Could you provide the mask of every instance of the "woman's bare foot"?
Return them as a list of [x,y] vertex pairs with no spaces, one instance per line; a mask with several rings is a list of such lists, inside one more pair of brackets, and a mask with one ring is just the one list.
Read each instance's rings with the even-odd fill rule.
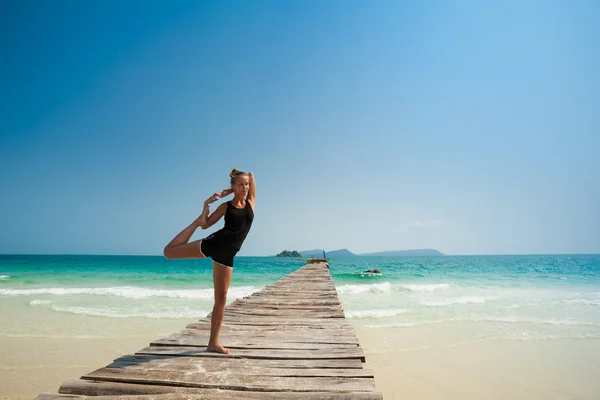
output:
[[215,352],[225,354],[229,354],[229,350],[225,348],[221,345],[217,343],[218,344],[209,344],[207,347],[207,351],[210,352]]

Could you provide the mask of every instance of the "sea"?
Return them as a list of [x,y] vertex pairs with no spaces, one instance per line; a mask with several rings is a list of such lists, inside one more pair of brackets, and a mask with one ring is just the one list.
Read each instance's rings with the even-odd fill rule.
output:
[[[469,323],[472,340],[558,340],[563,339],[600,340],[600,255],[503,255],[496,256],[384,257],[354,257],[329,260],[330,270],[347,319],[358,328],[375,332],[387,328],[407,329],[456,323]],[[163,320],[180,320],[182,329],[190,322],[206,316],[211,311],[213,302],[212,265],[209,259],[167,260],[160,256],[19,255],[0,255],[0,337],[77,338],[117,337],[134,333],[126,328],[144,326],[150,329],[155,322]],[[228,296],[228,303],[259,290],[304,265],[304,260],[276,257],[237,257]],[[380,274],[364,273],[374,269],[380,270]]]

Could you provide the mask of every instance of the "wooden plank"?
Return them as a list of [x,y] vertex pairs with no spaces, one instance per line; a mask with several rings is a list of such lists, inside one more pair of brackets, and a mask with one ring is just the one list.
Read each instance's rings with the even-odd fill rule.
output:
[[250,367],[296,369],[312,369],[316,368],[325,369],[362,369],[363,365],[361,361],[357,359],[305,360],[300,359],[294,360],[278,360],[235,358],[229,358],[225,364],[222,359],[214,358],[179,356],[170,356],[148,355],[131,354],[114,359],[114,363],[123,364],[128,364],[147,363],[155,361],[175,365],[181,364],[188,365],[197,365],[209,369],[224,366],[234,368],[241,368]]
[[223,320],[223,323],[232,324],[255,325],[268,325],[291,326],[307,326],[320,327],[329,329],[344,328],[352,327],[342,318],[324,318],[316,319],[318,318],[310,319],[306,318],[302,319],[283,318],[279,318],[264,316],[235,316],[231,314],[226,314]]
[[225,357],[232,358],[236,357],[262,359],[359,359],[364,362],[365,359],[363,350],[359,347],[348,349],[331,349],[326,351],[322,350],[304,349],[299,351],[293,350],[281,350],[275,349],[266,351],[257,349],[231,349],[230,354],[224,354],[209,352],[205,348],[201,347],[169,346],[149,346],[138,351],[136,354],[148,354],[182,356],[205,357],[223,358]]
[[302,304],[286,303],[272,304],[267,302],[259,303],[253,303],[241,301],[235,301],[225,308],[236,307],[244,307],[245,309],[264,310],[285,310],[308,311],[334,312],[343,311],[343,308],[339,305],[316,305]]
[[325,288],[321,289],[315,288],[316,289],[308,288],[303,288],[295,285],[288,287],[274,287],[270,288],[268,287],[258,292],[262,294],[276,295],[280,295],[292,293],[305,294],[304,299],[309,295],[322,295],[337,296],[337,291],[333,288]]
[[[227,347],[232,347],[232,345],[251,344],[259,345],[273,343],[281,344],[285,343],[293,345],[298,344],[307,344],[328,345],[334,347],[355,346],[359,343],[355,337],[349,337],[308,334],[282,334],[276,331],[276,334],[265,335],[261,334],[256,335],[242,334],[233,335],[223,334],[219,334],[219,341]],[[180,334],[173,334],[167,337],[157,339],[151,342],[151,345],[174,345],[207,346],[210,336],[209,331],[201,335]]]
[[[300,330],[298,331],[233,331],[222,333],[218,336],[224,341],[229,340],[236,340],[244,338],[255,340],[275,340],[292,342],[311,343],[324,343],[355,344],[359,343],[358,338],[350,332],[343,334],[338,333],[335,329],[330,335],[329,332],[323,332],[322,335],[316,335],[312,332],[308,330]],[[208,340],[210,334],[209,330],[204,330],[189,329],[168,336],[164,338],[175,339],[181,337],[187,337],[191,336],[198,340]],[[158,340],[165,339],[160,337]]]
[[344,318],[344,314],[342,310],[331,312],[327,312],[312,310],[294,310],[276,309],[272,310],[266,309],[251,309],[236,307],[230,307],[225,309],[225,315],[239,315],[262,316],[267,316],[309,318]]
[[[264,325],[297,326],[308,326],[321,327],[330,329],[343,328],[349,328],[352,326],[342,318],[296,318],[298,319],[291,318],[263,316],[241,315],[226,314],[223,320],[224,324]],[[199,322],[203,322],[200,319]]]
[[[277,297],[278,295],[301,294],[303,291],[288,289],[289,290],[279,289],[272,289],[266,288],[258,292],[253,293],[250,297],[263,297],[267,295]],[[337,292],[332,290],[327,291],[314,291],[313,295],[322,297],[327,296],[333,300],[337,300]],[[300,299],[314,298],[313,296],[309,297],[305,296],[304,297],[300,297]]]
[[228,396],[222,396],[218,395],[214,396],[210,395],[201,395],[177,393],[169,393],[158,395],[123,395],[101,396],[78,396],[55,394],[44,394],[37,396],[34,400],[103,400],[245,400],[244,392],[238,392],[238,395]]
[[[230,349],[241,349],[282,350],[286,349],[293,350],[320,350],[327,351],[331,349],[335,349],[339,350],[357,348],[356,344],[301,342],[290,342],[276,339],[268,340],[253,340],[250,338],[240,338],[227,340],[220,338],[220,343]],[[165,338],[153,341],[149,344],[152,346],[172,346],[199,347],[206,348],[208,340],[200,340],[192,338],[174,340]]]
[[292,301],[271,301],[273,302],[265,301],[247,301],[236,301],[226,306],[226,307],[244,307],[248,309],[269,309],[292,310],[308,310],[332,312],[339,311],[339,310],[343,311],[343,306],[339,304],[314,304]]
[[[354,329],[351,326],[347,328],[325,329],[308,326],[282,326],[278,328],[277,326],[257,326],[229,324],[221,326],[220,334],[246,334],[251,335],[260,333],[263,334],[290,334],[294,333],[318,335],[327,331],[327,335],[332,336],[340,336],[344,337],[351,336],[356,336]],[[197,322],[199,323],[190,323],[186,328],[181,331],[182,334],[201,334],[198,332],[210,332],[211,328],[209,323]]]
[[[191,396],[221,396],[235,399],[241,394],[245,399],[285,400],[382,400],[382,393],[370,392],[325,392],[321,391],[303,392],[274,392],[236,391],[215,389],[142,384],[84,380],[68,380],[62,384],[59,390],[60,394],[84,395],[95,396],[83,400],[104,400],[98,396],[120,396],[124,395],[139,396],[153,395],[149,400],[191,400],[202,399],[202,397],[196,398]],[[180,398],[158,397],[167,394],[181,394],[186,397]],[[131,400],[148,400],[148,398],[132,397]]]
[[[355,335],[354,329],[350,324],[342,325],[338,325],[332,330],[329,325],[302,325],[294,326],[273,324],[259,325],[237,324],[232,322],[223,324],[220,331],[221,333],[230,332],[240,332],[244,331],[251,332],[265,332],[272,331],[291,332],[306,331],[313,332],[313,334],[319,334],[326,330],[327,330],[329,335],[338,333],[343,336],[350,334]],[[187,329],[204,330],[211,330],[210,322],[200,321],[198,322],[189,323],[186,327]]]
[[104,368],[85,375],[82,379],[151,384],[183,386],[205,388],[214,388],[228,390],[281,391],[297,391],[301,392],[312,391],[318,388],[322,391],[373,391],[375,386],[373,378],[318,377],[281,377],[242,375],[234,373],[206,374],[202,372],[190,373],[176,371],[136,370],[121,368]]
[[272,289],[285,288],[302,288],[312,290],[326,290],[328,291],[336,289],[332,281],[326,282],[315,282],[295,280],[293,281],[285,282],[283,281],[277,282],[271,285],[266,286],[266,288]]
[[281,300],[275,298],[271,299],[257,296],[248,297],[235,299],[230,305],[237,304],[254,305],[258,306],[265,305],[277,305],[281,304],[286,305],[299,305],[317,307],[343,307],[340,301],[336,299],[329,300],[307,299],[306,297],[302,299],[290,299],[288,298]]
[[251,315],[257,313],[262,313],[266,315],[288,315],[302,317],[306,315],[309,316],[320,316],[324,318],[332,316],[336,317],[344,313],[341,308],[329,310],[318,309],[300,308],[292,309],[288,308],[268,307],[255,307],[251,305],[244,305],[236,304],[225,307],[225,311],[238,312]]
[[240,364],[226,363],[214,363],[214,358],[212,363],[175,363],[168,360],[153,360],[146,362],[133,362],[129,361],[115,362],[104,368],[115,368],[123,370],[138,370],[145,371],[150,370],[171,372],[175,371],[192,373],[196,375],[226,374],[279,377],[319,377],[374,378],[373,371],[366,369],[337,369],[331,368],[327,369],[317,368],[267,368],[263,366],[258,367],[251,363]]

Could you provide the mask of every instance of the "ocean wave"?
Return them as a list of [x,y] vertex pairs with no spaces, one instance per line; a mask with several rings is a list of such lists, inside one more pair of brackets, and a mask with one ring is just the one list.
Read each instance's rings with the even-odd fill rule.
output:
[[585,306],[600,306],[600,300],[580,299],[562,299],[564,300],[546,301],[526,302],[513,304],[506,307],[508,309],[514,309],[524,307],[537,307],[551,305],[562,305]]
[[423,299],[419,300],[419,304],[429,306],[447,306],[457,304],[480,303],[485,303],[486,301],[498,298],[494,296],[463,296],[455,298],[431,299]]
[[[180,298],[187,299],[212,299],[214,296],[213,289],[189,289],[183,290],[155,289],[127,286],[121,287],[91,288],[62,288],[58,287],[52,288],[18,289],[0,289],[0,295],[10,296],[13,295],[36,295],[45,294],[61,296],[62,295],[83,295],[113,296],[137,299],[141,299],[155,297]],[[246,296],[260,289],[261,288],[250,286],[241,286],[239,287],[231,287],[228,292],[228,298],[232,299]]]
[[451,285],[444,283],[440,284],[427,284],[399,285],[402,287],[406,289],[411,292],[435,292],[444,290],[448,289]]
[[384,283],[373,284],[359,285],[355,285],[349,284],[340,286],[337,290],[338,293],[343,294],[357,294],[370,292],[373,293],[387,293],[393,291],[393,286],[388,282],[382,282]]
[[600,300],[577,299],[572,299],[570,300],[566,300],[563,302],[564,304],[577,305],[596,306],[600,306]]
[[434,292],[448,289],[450,285],[445,283],[439,284],[418,284],[420,285],[392,284],[389,282],[381,282],[383,283],[365,284],[350,284],[342,285],[337,288],[338,293],[343,294],[377,293],[402,292]]
[[103,307],[62,306],[55,305],[51,307],[52,311],[81,315],[104,317],[121,318],[141,317],[146,318],[152,318],[156,319],[161,318],[201,318],[206,316],[209,312],[209,311],[186,308],[178,308],[177,310],[167,311],[158,311],[130,310],[126,311],[117,308]]
[[362,271],[361,272],[357,272],[345,273],[337,273],[332,275],[334,280],[341,279],[351,279],[358,280],[367,279],[371,280],[376,279],[376,280],[381,279],[384,274],[380,272],[381,273],[370,273]]
[[384,309],[382,310],[371,310],[349,311],[345,311],[345,316],[350,319],[373,318],[386,318],[395,316],[399,315],[408,311],[409,310],[403,309]]
[[541,324],[559,326],[583,326],[598,327],[600,324],[595,322],[569,319],[546,318],[540,318],[520,316],[506,316],[502,317],[490,316],[471,316],[469,317],[461,317],[445,318],[433,320],[399,322],[395,323],[367,325],[367,328],[409,327],[437,324],[449,322],[488,322],[511,323],[526,323]]
[[10,276],[6,275],[0,275],[0,280],[7,280],[11,277]]
[[47,300],[37,300],[37,299],[29,302],[29,305],[36,305],[49,304],[54,302]]

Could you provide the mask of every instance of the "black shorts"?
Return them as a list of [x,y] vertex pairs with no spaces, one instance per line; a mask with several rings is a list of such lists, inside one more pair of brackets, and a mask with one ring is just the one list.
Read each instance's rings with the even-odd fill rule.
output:
[[226,232],[218,231],[200,241],[200,249],[201,253],[208,257],[212,258],[212,260],[224,266],[233,268],[234,262],[234,258],[239,249],[234,246],[232,242],[233,241],[231,235]]

